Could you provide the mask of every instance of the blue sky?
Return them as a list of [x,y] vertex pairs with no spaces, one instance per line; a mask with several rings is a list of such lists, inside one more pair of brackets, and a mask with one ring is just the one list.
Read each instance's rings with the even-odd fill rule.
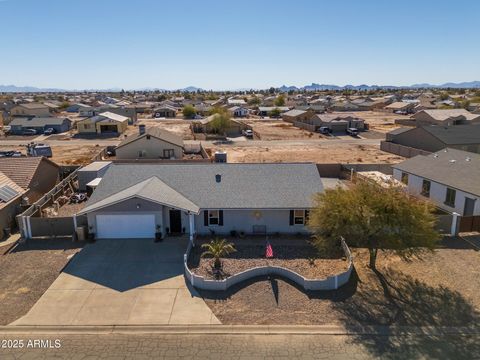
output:
[[89,88],[132,88],[155,87],[173,89],[193,85],[209,89],[262,88],[284,84],[301,86],[308,83],[406,85],[425,82],[436,83],[480,80],[480,56],[479,37],[480,1],[367,1],[247,0],[237,1],[219,0],[165,1],[143,0],[128,1],[112,0],[0,0],[0,43],[2,47],[0,58],[0,84],[7,84],[84,89]]

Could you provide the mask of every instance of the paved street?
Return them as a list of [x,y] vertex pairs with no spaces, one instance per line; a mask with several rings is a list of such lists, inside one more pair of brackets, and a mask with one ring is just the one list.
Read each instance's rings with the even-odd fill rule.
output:
[[[306,139],[284,140],[258,140],[236,141],[226,144],[221,144],[221,146],[255,147],[262,146],[294,146],[311,145],[316,144],[329,146],[330,145],[348,144],[369,145],[379,145],[381,140],[377,139],[356,139],[349,137],[341,137],[343,138],[327,139],[320,138],[318,139]],[[111,146],[118,145],[121,140],[117,139],[91,139],[49,140],[42,137],[34,139],[14,139],[10,140],[0,139],[0,146],[22,146],[37,140],[52,146],[69,146],[76,145],[93,146],[98,144],[100,146]],[[201,141],[201,143],[207,146],[215,146],[214,141]],[[186,140],[184,144],[194,143],[198,143],[198,141],[190,140]]]
[[80,253],[76,254],[70,263],[27,314],[13,323],[15,325],[121,325],[172,324],[219,324],[219,321],[195,290],[187,287],[183,274],[183,254],[187,246],[188,238],[176,237],[157,243],[150,239],[129,239],[99,240],[92,244],[88,244]]
[[[276,335],[232,334],[222,335],[214,334],[181,334],[175,335],[153,334],[97,334],[85,335],[75,334],[58,336],[54,335],[8,335],[0,338],[23,340],[25,346],[21,349],[0,349],[1,360],[16,359],[93,359],[97,358],[108,359],[175,359],[179,358],[190,359],[317,359],[385,359],[480,359],[479,347],[480,337],[453,335],[437,337],[421,336],[396,336],[316,335],[292,335],[288,334]],[[27,348],[28,340],[40,340],[50,340],[50,344],[43,343],[55,347],[55,339],[60,347],[51,349],[39,348]]]

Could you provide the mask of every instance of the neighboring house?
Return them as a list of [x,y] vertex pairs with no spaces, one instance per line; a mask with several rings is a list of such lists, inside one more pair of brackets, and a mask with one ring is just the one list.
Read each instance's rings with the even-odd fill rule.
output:
[[14,117],[19,116],[29,116],[46,117],[50,116],[49,107],[43,104],[37,103],[27,103],[25,104],[20,104],[14,107],[10,111],[10,115]]
[[52,102],[44,102],[43,104],[48,107],[50,112],[58,112],[60,108],[60,104]]
[[228,109],[228,111],[235,117],[244,117],[248,116],[249,112],[248,108],[240,106],[234,106]]
[[197,234],[214,236],[241,232],[249,234],[288,233],[293,234],[310,232],[306,226],[309,211],[313,206],[313,195],[323,191],[323,186],[316,164],[283,164],[204,164],[200,165],[184,164],[112,164],[80,214],[87,214],[89,231],[99,238],[152,238],[159,234],[190,234],[191,240]]
[[408,114],[413,112],[415,107],[417,104],[413,102],[395,102],[391,104],[386,106],[385,109],[389,111],[394,113],[399,112],[403,113]]
[[86,117],[90,117],[95,116],[95,108],[92,106],[83,104],[79,106],[78,110],[79,116]]
[[447,126],[449,127],[430,125],[432,126],[423,126],[415,128],[402,128],[396,129],[388,133],[386,137],[387,141],[397,144],[405,146],[432,152],[438,151],[447,147],[471,152],[480,153],[480,125],[469,125]]
[[444,110],[437,109],[433,110],[423,110],[416,113],[412,115],[412,119],[416,121],[417,126],[424,125],[435,125],[450,126],[455,125],[476,124],[480,124],[480,115],[471,113],[464,109],[454,109]]
[[80,134],[122,134],[126,130],[128,126],[129,119],[128,117],[112,113],[113,112],[105,112],[98,115],[81,120],[77,122],[77,129]]
[[462,216],[480,216],[480,154],[448,148],[426,156],[419,155],[393,166],[393,177],[406,185],[410,193],[430,199],[439,207],[449,212],[455,212]]
[[70,130],[72,124],[71,120],[67,118],[51,117],[32,117],[28,118],[24,117],[18,117],[13,119],[10,123],[11,128],[10,132],[13,134],[20,135],[27,129],[32,129],[36,130],[38,134],[42,134],[45,130],[49,128],[53,128],[56,133],[62,133]]
[[261,116],[270,116],[270,114],[274,109],[278,109],[281,113],[289,112],[290,108],[286,106],[281,106],[277,107],[273,106],[262,106],[258,108],[258,115]]
[[246,105],[246,103],[244,99],[233,98],[229,98],[227,101],[227,104],[230,106],[239,106]]
[[120,143],[116,149],[116,158],[120,160],[125,159],[182,159],[184,147],[183,138],[165,130],[157,128],[149,128],[147,129],[143,126],[139,126],[139,133],[126,138]]
[[175,107],[167,104],[160,107],[155,108],[152,113],[154,118],[176,118],[177,108]]
[[77,103],[69,105],[66,109],[67,112],[72,113],[78,112],[82,109],[86,109],[91,108],[91,106],[84,104],[80,103]]
[[362,110],[359,106],[355,104],[350,101],[344,100],[346,101],[338,101],[333,104],[332,109],[335,111],[357,111]]
[[284,121],[293,123],[294,122],[304,122],[307,120],[311,119],[315,114],[315,112],[311,110],[304,111],[304,110],[293,109],[282,114],[282,118]]
[[15,216],[21,212],[21,205],[23,196],[27,193],[27,190],[22,188],[0,170],[0,239],[3,239],[9,235],[11,229],[16,228]]
[[325,127],[329,128],[331,132],[336,133],[341,132],[345,132],[349,128],[355,128],[361,130],[365,128],[365,120],[351,115],[347,115],[329,114],[325,113],[316,115],[308,121],[304,122],[311,125],[315,125],[316,130],[321,127]]
[[[194,133],[216,133],[212,126],[212,122],[215,118],[216,114],[214,114],[206,118],[199,120],[192,120],[192,126]],[[237,136],[242,134],[242,130],[249,128],[246,125],[234,119],[229,119],[229,125],[225,132],[226,136]]]
[[43,157],[24,157],[12,158],[0,158],[0,172],[5,175],[21,188],[26,190],[24,196],[28,197],[28,202],[33,203],[50,190],[59,182],[59,173],[60,167],[53,162]]

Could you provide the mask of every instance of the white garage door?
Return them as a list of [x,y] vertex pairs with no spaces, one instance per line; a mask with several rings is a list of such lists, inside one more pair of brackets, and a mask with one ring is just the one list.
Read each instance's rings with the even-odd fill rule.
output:
[[96,238],[155,238],[155,216],[152,214],[133,214],[131,215],[96,215],[97,233]]

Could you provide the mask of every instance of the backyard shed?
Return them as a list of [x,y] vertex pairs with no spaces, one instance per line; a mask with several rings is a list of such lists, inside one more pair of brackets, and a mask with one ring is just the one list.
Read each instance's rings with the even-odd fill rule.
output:
[[112,161],[96,161],[78,170],[78,175],[79,191],[87,191],[87,184],[91,183],[94,180],[98,178],[102,178],[105,173],[108,169]]

